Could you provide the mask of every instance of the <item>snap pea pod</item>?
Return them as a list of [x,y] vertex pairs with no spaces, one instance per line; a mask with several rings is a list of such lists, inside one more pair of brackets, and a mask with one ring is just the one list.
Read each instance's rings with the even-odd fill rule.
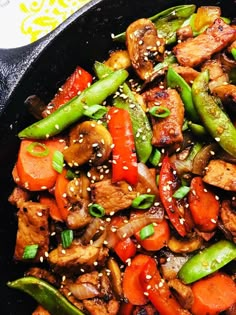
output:
[[32,297],[41,305],[53,315],[84,315],[84,313],[82,312],[68,301],[58,290],[51,285],[45,281],[31,276],[27,276],[7,283],[8,287],[22,291],[28,294]]
[[206,71],[201,72],[194,81],[192,87],[192,94],[193,100],[195,107],[204,126],[209,133],[218,143],[224,150],[236,158],[236,130],[233,124],[227,114],[221,109],[212,96],[208,93],[208,89],[209,75],[208,70],[204,70]]
[[168,87],[174,88],[177,89],[180,94],[180,95],[185,107],[186,114],[190,120],[194,122],[198,122],[200,121],[199,116],[197,112],[193,103],[192,97],[192,93],[191,88],[188,84],[184,79],[184,78],[179,75],[172,67],[169,67],[167,73],[167,83]]
[[[191,5],[180,5],[172,7],[169,8],[160,12],[149,18],[156,26],[156,27],[162,36],[166,38],[166,43],[169,44],[174,43],[176,40],[176,33],[177,29],[179,29],[186,19],[187,19],[195,12],[196,8],[197,7],[193,4],[189,4]],[[113,35],[113,40],[123,42],[125,41],[125,32],[123,32],[114,36]]]
[[227,240],[221,240],[216,243],[198,253],[189,259],[181,268],[178,273],[178,276],[184,283],[189,284],[198,280],[208,275],[209,275],[218,270],[236,258],[236,244],[233,243]]
[[[152,146],[151,142],[152,138],[152,131],[150,123],[145,112],[135,98],[134,94],[125,82],[123,85],[123,93],[128,97],[124,98],[118,97],[114,99],[114,105],[120,108],[125,109],[129,111],[132,123],[133,130],[135,143],[135,146],[139,161],[145,163],[151,155],[152,150]],[[102,63],[98,62],[95,62],[94,68],[97,76],[101,78],[105,76],[109,73],[113,71],[108,67]]]
[[18,136],[21,138],[42,139],[48,138],[52,136],[57,135],[69,126],[77,121],[82,117],[85,110],[87,106],[91,106],[97,104],[101,104],[107,97],[116,92],[119,86],[126,80],[128,76],[128,72],[124,69],[115,71],[104,78],[94,83],[80,94],[62,106],[58,108],[55,112],[27,127],[23,130],[19,132]]

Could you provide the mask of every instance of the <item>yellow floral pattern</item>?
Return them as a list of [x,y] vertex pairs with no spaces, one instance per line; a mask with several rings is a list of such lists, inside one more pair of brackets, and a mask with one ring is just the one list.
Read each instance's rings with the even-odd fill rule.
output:
[[73,13],[91,0],[32,0],[34,1],[28,0],[26,1],[21,1],[19,5],[21,11],[25,16],[21,23],[21,32],[28,37],[30,42],[32,42],[42,37],[47,34],[55,28]]

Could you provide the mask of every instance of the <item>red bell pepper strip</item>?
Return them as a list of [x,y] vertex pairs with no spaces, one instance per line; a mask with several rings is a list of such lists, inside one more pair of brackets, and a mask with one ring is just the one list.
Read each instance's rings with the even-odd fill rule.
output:
[[137,158],[135,148],[133,131],[132,130],[132,125],[129,112],[127,110],[113,107],[108,112],[109,121],[108,119],[108,129],[111,134],[113,141],[114,146],[112,152],[113,159],[112,168],[112,180],[114,183],[123,180],[127,181],[131,185],[135,185],[138,181],[138,177]]
[[165,156],[162,162],[161,170],[160,171],[159,184],[160,198],[163,205],[172,224],[178,233],[183,237],[187,234],[186,228],[185,228],[183,216],[181,214],[178,207],[177,201],[176,199],[172,197],[176,189],[176,175],[174,174],[174,170],[173,166],[170,161],[168,156]]
[[159,272],[155,260],[150,257],[144,265],[139,275],[140,282],[141,286],[146,294],[147,297],[156,309],[160,315],[183,315],[183,309],[175,298],[172,294],[167,283],[161,277]]
[[58,91],[43,112],[43,117],[47,116],[54,111],[77,95],[80,91],[81,92],[89,86],[92,82],[92,75],[85,70],[79,66],[77,66],[75,70],[67,79],[64,84],[60,87]]
[[126,260],[132,257],[136,254],[136,246],[134,242],[133,242],[131,238],[126,238],[126,239],[119,241],[114,247],[114,249],[116,253],[123,262],[124,262],[128,261]]

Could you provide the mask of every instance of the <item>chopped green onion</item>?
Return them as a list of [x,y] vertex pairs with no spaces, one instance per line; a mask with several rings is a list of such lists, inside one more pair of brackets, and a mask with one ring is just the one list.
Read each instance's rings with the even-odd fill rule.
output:
[[79,173],[76,172],[70,169],[68,169],[66,173],[66,178],[70,180],[74,180],[72,179],[77,178],[79,177]]
[[53,155],[52,165],[54,170],[55,170],[59,173],[62,173],[64,162],[64,157],[62,153],[63,152],[61,152],[57,150],[56,150]]
[[65,230],[61,232],[61,236],[62,244],[63,248],[68,248],[71,244],[73,240],[73,230],[68,229],[66,230]]
[[234,59],[236,60],[236,48],[232,48],[231,53]]
[[153,235],[155,231],[154,232],[154,227],[153,223],[150,224],[142,228],[139,233],[141,240],[144,240],[149,237]]
[[167,108],[160,106],[153,106],[149,111],[150,114],[155,117],[162,118],[168,117],[170,114],[170,110]]
[[149,158],[149,162],[154,166],[158,166],[159,163],[161,158],[161,152],[157,149],[155,148],[152,152]]
[[31,244],[33,245],[29,245],[25,246],[22,258],[25,259],[34,259],[36,257],[38,250],[39,245],[37,244]]
[[158,173],[156,176],[156,184],[159,185],[159,183],[160,175]]
[[177,199],[181,199],[187,195],[190,190],[190,187],[186,186],[182,186],[178,189],[177,189],[173,195],[173,197]]
[[96,105],[98,104],[91,106],[84,110],[84,115],[90,118],[97,120],[102,118],[107,112],[108,111],[106,107],[101,105]]
[[91,204],[89,207],[89,211],[90,215],[94,216],[95,217],[99,217],[99,218],[104,216],[105,215],[105,211],[103,207],[101,205],[97,204]]
[[44,157],[48,155],[49,153],[49,149],[45,144],[37,142],[33,142],[27,146],[27,152],[29,152],[32,156],[39,157]]
[[132,203],[132,207],[138,209],[146,209],[150,208],[153,204],[155,199],[155,195],[147,194],[142,194],[134,199]]

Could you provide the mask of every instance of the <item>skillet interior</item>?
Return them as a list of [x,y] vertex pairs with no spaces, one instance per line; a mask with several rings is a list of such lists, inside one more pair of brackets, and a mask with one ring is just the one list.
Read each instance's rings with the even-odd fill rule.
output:
[[[14,185],[11,179],[11,170],[15,161],[19,142],[16,135],[19,130],[30,123],[31,119],[24,107],[24,101],[30,94],[36,94],[42,97],[45,101],[49,101],[59,86],[78,64],[89,70],[93,64],[94,60],[102,60],[107,57],[107,52],[114,47],[110,34],[123,31],[128,24],[136,18],[151,16],[167,7],[180,4],[193,3],[200,5],[220,5],[223,10],[223,15],[230,16],[235,10],[235,0],[209,1],[181,1],[171,0],[167,1],[155,0],[120,0],[116,1],[108,0],[97,1],[88,11],[90,5],[84,8],[81,15],[80,11],[75,14],[73,20],[54,37],[35,61],[31,65],[11,95],[0,118],[0,211],[1,215],[0,226],[0,278],[1,314],[14,315],[25,314],[31,314],[35,305],[33,300],[24,294],[6,287],[6,282],[22,276],[25,267],[12,261],[17,223],[15,209],[9,205],[7,199]],[[14,52],[14,62],[31,48],[26,47]]]

